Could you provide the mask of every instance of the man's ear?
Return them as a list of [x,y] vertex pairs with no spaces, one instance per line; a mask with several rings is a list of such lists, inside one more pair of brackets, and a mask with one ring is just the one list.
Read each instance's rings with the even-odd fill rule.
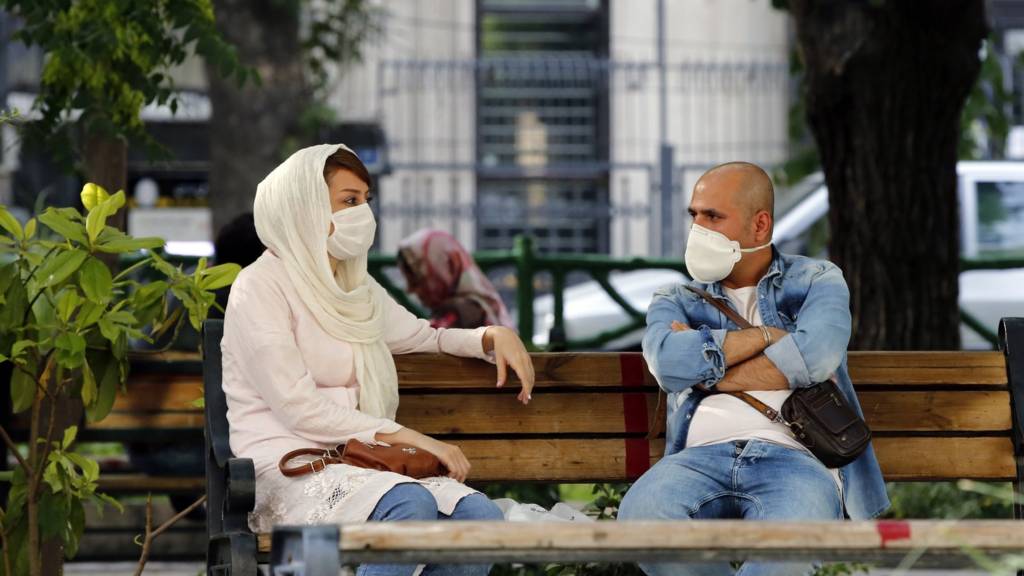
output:
[[755,216],[755,234],[761,244],[767,242],[770,237],[772,225],[772,219],[770,214],[764,210],[760,210]]

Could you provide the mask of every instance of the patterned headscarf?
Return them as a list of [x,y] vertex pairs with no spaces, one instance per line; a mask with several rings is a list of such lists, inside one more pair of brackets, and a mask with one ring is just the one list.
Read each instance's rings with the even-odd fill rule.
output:
[[423,229],[403,240],[399,246],[400,255],[416,277],[417,293],[424,305],[434,309],[450,299],[460,297],[469,299],[477,303],[485,313],[485,325],[500,325],[514,328],[514,324],[498,292],[467,251],[451,234],[439,230]]

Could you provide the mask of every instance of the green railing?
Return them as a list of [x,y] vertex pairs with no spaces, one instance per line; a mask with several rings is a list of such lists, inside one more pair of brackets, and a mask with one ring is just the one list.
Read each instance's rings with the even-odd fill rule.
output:
[[[577,350],[598,348],[609,342],[645,326],[645,313],[637,310],[612,286],[609,278],[612,271],[627,271],[649,269],[669,269],[685,273],[685,267],[681,260],[639,258],[629,259],[615,259],[602,255],[572,254],[539,254],[534,249],[532,239],[520,235],[515,239],[512,251],[479,251],[472,256],[484,271],[503,266],[513,267],[516,272],[516,302],[518,314],[517,324],[520,336],[533,350],[534,321],[533,304],[537,292],[535,281],[538,274],[551,274],[551,287],[554,320],[547,350]],[[602,287],[611,299],[621,307],[629,318],[627,323],[585,339],[571,340],[566,339],[564,312],[564,296],[567,276],[575,272],[586,273]],[[383,272],[383,268],[396,266],[395,256],[373,255],[370,259],[370,273],[401,303],[423,317],[425,312],[415,305]]]
[[[516,271],[516,298],[519,334],[533,348],[534,323],[533,302],[536,292],[534,278],[541,273],[550,273],[554,320],[547,350],[577,350],[598,348],[618,338],[645,326],[644,313],[637,310],[611,285],[609,278],[610,272],[649,269],[669,269],[686,273],[685,265],[680,260],[638,258],[632,259],[616,259],[601,255],[539,254],[534,251],[531,239],[527,237],[517,237],[512,251],[486,251],[475,253],[474,258],[484,271],[500,266],[513,266]],[[586,339],[572,340],[566,339],[564,312],[564,296],[566,276],[574,272],[588,273],[624,311],[629,318],[628,322]],[[427,314],[419,307],[383,273],[383,268],[396,266],[395,256],[371,255],[371,273],[404,305],[424,318]],[[961,259],[961,271],[1024,268],[1024,259]],[[966,309],[960,308],[960,316],[963,323],[978,334],[994,348],[998,347],[998,335]]]
[[[579,350],[599,348],[612,341],[645,326],[645,314],[632,306],[610,283],[611,272],[651,269],[668,269],[685,273],[685,266],[681,260],[640,258],[617,259],[602,255],[570,254],[537,254],[530,238],[521,236],[515,239],[513,249],[508,251],[479,251],[472,256],[485,272],[500,267],[511,267],[515,272],[516,307],[518,313],[517,324],[520,335],[531,349],[537,349],[533,342],[534,328],[534,302],[537,292],[537,275],[551,274],[550,291],[552,295],[554,319],[547,350]],[[607,294],[626,314],[628,321],[620,326],[612,327],[592,337],[570,340],[566,338],[565,321],[565,288],[568,275],[577,272],[587,274],[601,286]],[[414,302],[407,293],[391,280],[385,269],[398,267],[395,255],[372,254],[369,259],[369,271],[401,304],[421,317],[428,317],[428,312]],[[961,259],[961,271],[1024,268],[1024,258],[1005,258],[1001,259]],[[999,339],[994,331],[961,307],[960,314],[962,322],[996,348]],[[188,266],[198,259],[184,257],[172,257],[171,261]]]
[[[960,272],[979,270],[1000,270],[1020,268],[1024,268],[1024,258],[996,258],[970,259],[962,258],[960,262]],[[971,313],[960,307],[960,317],[961,321],[988,342],[994,350],[998,348],[998,336],[994,330],[987,326]]]

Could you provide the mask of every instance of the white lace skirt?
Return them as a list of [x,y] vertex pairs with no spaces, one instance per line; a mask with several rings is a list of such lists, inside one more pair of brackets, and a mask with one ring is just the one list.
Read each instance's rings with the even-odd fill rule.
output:
[[287,524],[319,524],[365,522],[382,497],[396,485],[404,483],[418,483],[428,489],[434,496],[441,513],[450,515],[461,498],[477,492],[452,478],[441,477],[418,480],[390,472],[382,472],[344,465],[330,465],[321,472],[294,478],[285,477],[275,468],[259,476],[256,482],[256,507],[249,517],[250,528],[256,532],[269,532],[274,525]]

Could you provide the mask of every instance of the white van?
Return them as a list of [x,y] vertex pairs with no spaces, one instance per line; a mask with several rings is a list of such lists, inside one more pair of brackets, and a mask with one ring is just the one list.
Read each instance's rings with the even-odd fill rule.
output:
[[[1024,162],[985,162],[963,161],[957,165],[961,224],[961,252],[963,257],[974,260],[995,259],[1024,259]],[[774,240],[782,252],[805,254],[820,257],[826,256],[828,193],[822,176],[818,174],[809,178],[805,193],[781,206],[782,215],[776,218]],[[1024,268],[997,270],[976,270],[960,273],[960,306],[994,332],[1000,318],[1007,316],[1024,316]],[[625,324],[629,317],[595,282],[587,282],[567,289],[565,296],[565,326],[568,339],[587,338]],[[668,283],[685,281],[685,276],[674,271],[651,270],[622,273],[613,276],[610,281],[637,310],[645,311],[655,289]],[[535,344],[545,345],[553,322],[553,301],[550,295],[535,300]],[[990,348],[990,343],[965,325],[961,325],[962,347],[969,349]],[[634,349],[639,347],[643,331],[638,330],[606,345],[606,349]]]

